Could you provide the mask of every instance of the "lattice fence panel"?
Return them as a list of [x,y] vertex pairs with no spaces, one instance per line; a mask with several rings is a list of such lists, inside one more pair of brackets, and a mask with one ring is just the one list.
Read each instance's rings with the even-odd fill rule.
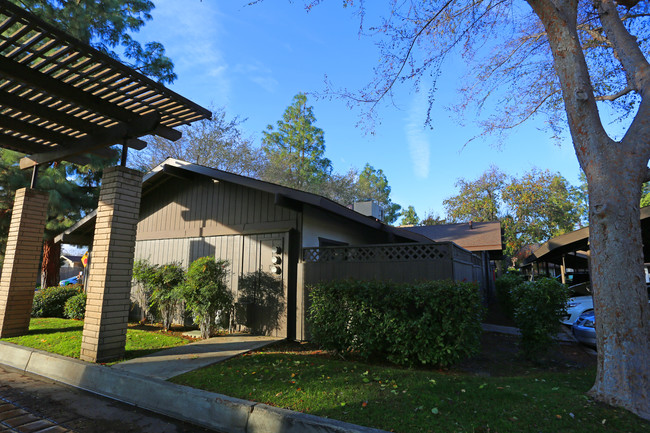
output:
[[311,263],[338,262],[342,261],[351,262],[381,262],[404,261],[433,260],[445,260],[450,258],[450,250],[448,244],[395,244],[388,245],[353,247],[347,246],[337,247],[305,248],[303,251],[303,261]]

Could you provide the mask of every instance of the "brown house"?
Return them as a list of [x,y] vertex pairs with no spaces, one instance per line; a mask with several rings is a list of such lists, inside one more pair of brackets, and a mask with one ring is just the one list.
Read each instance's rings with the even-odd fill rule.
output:
[[[279,336],[296,337],[296,321],[302,323],[302,309],[297,303],[303,302],[302,285],[299,281],[298,268],[303,249],[335,246],[430,242],[426,237],[386,225],[323,197],[270,183],[170,158],[146,175],[143,180],[141,206],[136,238],[135,259],[145,259],[157,264],[177,262],[185,267],[197,258],[214,255],[229,262],[229,285],[233,293],[240,301],[239,321],[254,331]],[[91,245],[95,221],[94,212],[56,238],[65,243]],[[249,305],[255,299],[256,307]]]

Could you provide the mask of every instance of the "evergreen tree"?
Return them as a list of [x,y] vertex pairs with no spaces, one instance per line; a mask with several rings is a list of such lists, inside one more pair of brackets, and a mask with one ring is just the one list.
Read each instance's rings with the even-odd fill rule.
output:
[[177,78],[173,70],[173,62],[166,56],[164,46],[157,42],[149,42],[143,46],[130,35],[136,32],[148,21],[152,19],[150,12],[155,8],[153,2],[148,0],[79,0],[71,1],[49,0],[11,0],[17,5],[82,41],[91,45],[115,58],[120,58],[129,62],[134,69],[161,82],[171,83]]
[[313,124],[316,120],[313,111],[313,107],[307,105],[307,98],[305,94],[299,93],[293,99],[293,103],[285,111],[281,120],[277,121],[275,129],[272,125],[267,125],[267,131],[263,131],[263,149],[268,159],[268,164],[263,179],[286,186],[311,192],[318,192],[322,184],[328,180],[332,170],[331,161],[324,157],[325,149],[324,132]]
[[402,212],[402,219],[400,225],[403,226],[414,226],[418,225],[420,221],[415,209],[412,205],[409,205],[407,209]]

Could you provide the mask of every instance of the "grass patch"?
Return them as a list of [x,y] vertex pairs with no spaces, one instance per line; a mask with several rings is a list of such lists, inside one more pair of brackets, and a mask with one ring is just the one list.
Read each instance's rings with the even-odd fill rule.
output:
[[[74,358],[79,358],[83,327],[83,321],[55,318],[31,318],[29,332],[23,336],[0,339],[4,341]],[[150,330],[132,329],[128,328],[124,360],[140,357],[167,348],[187,344],[189,340],[173,335],[168,335],[162,331],[154,328]]]
[[650,424],[627,412],[593,402],[584,395],[594,382],[595,367],[548,369],[521,365],[497,377],[478,372],[446,371],[404,368],[341,360],[315,350],[306,350],[298,345],[285,345],[267,348],[170,379],[176,383],[303,412],[396,432],[604,432],[650,432]]

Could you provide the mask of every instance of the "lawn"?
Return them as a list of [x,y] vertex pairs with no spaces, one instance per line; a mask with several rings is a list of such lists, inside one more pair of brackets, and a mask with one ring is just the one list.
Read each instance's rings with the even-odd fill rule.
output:
[[[5,338],[0,340],[79,359],[83,327],[83,321],[55,318],[31,318],[29,332],[25,335],[17,337]],[[186,344],[190,341],[175,335],[166,333],[160,329],[152,328],[148,330],[134,329],[131,325],[127,331],[127,336],[124,360],[142,356],[167,348]]]
[[586,397],[585,393],[593,383],[595,372],[594,361],[578,347],[561,348],[562,356],[550,357],[543,365],[532,364],[513,356],[512,349],[501,350],[504,344],[515,344],[511,337],[498,337],[498,344],[493,336],[484,343],[484,353],[451,370],[400,368],[380,363],[371,364],[347,360],[321,352],[312,346],[289,343],[283,343],[171,379],[177,383],[294,410],[396,432],[589,432],[650,432],[650,424],[625,411],[598,404]]

